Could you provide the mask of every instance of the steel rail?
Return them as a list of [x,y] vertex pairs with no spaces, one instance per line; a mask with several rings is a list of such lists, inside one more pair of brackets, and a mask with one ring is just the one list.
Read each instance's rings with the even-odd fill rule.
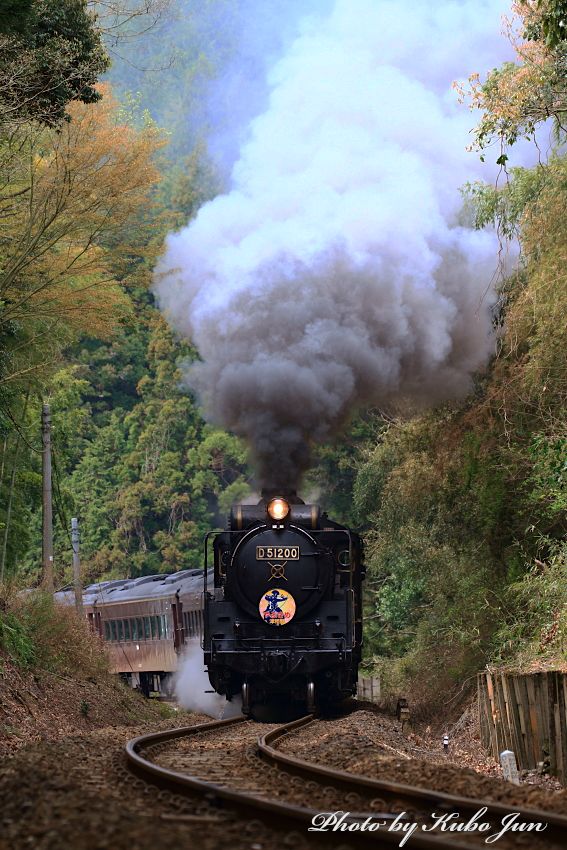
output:
[[[178,794],[197,793],[205,796],[208,802],[219,807],[227,807],[249,818],[262,821],[269,828],[289,829],[301,827],[307,831],[320,810],[258,796],[185,773],[181,773],[158,765],[144,754],[155,745],[239,724],[248,724],[254,722],[240,717],[143,735],[129,741],[126,746],[126,756],[130,770],[145,781]],[[454,807],[460,805],[465,811],[478,810],[485,807],[488,812],[500,818],[513,810],[501,805],[366,777],[308,762],[280,751],[272,745],[295,731],[314,722],[313,715],[291,722],[258,737],[257,745],[260,756],[286,772],[296,774],[309,781],[314,781],[352,793],[380,795],[411,803],[413,807],[433,804],[441,811],[459,811]],[[367,847],[370,843],[374,846],[398,847],[402,836],[401,832],[377,831],[362,831],[361,830],[313,833],[313,840]],[[466,850],[479,846],[478,833],[475,841],[464,841],[459,834],[452,833],[433,835],[417,831],[411,835],[410,844],[417,850]],[[558,831],[563,842],[567,836],[567,818],[548,812],[513,808],[529,821],[542,821],[553,827],[554,835]],[[369,817],[376,821],[383,819],[384,815],[378,812],[349,813],[344,822],[349,825]],[[547,831],[538,837],[548,836]]]
[[532,809],[506,806],[502,804],[471,797],[467,797],[360,775],[301,759],[288,753],[283,752],[274,745],[290,735],[295,730],[309,726],[315,722],[314,716],[307,716],[281,726],[260,737],[258,741],[258,749],[261,756],[269,762],[306,779],[322,781],[346,791],[352,791],[354,787],[360,793],[378,795],[399,801],[405,801],[413,805],[426,803],[433,806],[440,811],[462,811],[473,814],[486,807],[486,814],[500,820],[512,812],[518,812],[522,821],[533,822],[544,822],[548,824],[547,836],[553,835],[562,841],[561,847],[567,846],[567,818],[554,812]]

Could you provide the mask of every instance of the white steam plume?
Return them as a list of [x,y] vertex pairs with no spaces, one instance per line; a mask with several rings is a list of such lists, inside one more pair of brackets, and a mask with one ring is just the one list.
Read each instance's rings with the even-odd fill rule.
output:
[[198,643],[194,642],[186,645],[185,653],[181,661],[179,670],[175,676],[174,689],[176,697],[181,706],[191,711],[205,714],[216,719],[224,719],[240,715],[241,711],[241,699],[238,697],[229,702],[221,695],[211,692],[212,687],[203,666],[203,653]]
[[466,152],[472,115],[458,105],[450,84],[474,70],[483,72],[504,57],[499,15],[507,8],[503,0],[422,2],[415,0],[336,0],[328,17],[306,20],[300,34],[271,72],[269,107],[251,125],[249,137],[232,172],[232,191],[205,205],[190,226],[170,237],[155,279],[159,302],[173,325],[195,342],[203,361],[190,366],[187,377],[212,420],[249,439],[256,457],[260,484],[294,487],[308,462],[308,443],[325,441],[359,406],[402,399],[429,404],[468,392],[472,373],[484,365],[493,347],[490,322],[491,284],[498,260],[495,235],[471,230],[459,222],[461,200],[458,187],[478,175],[478,158]]

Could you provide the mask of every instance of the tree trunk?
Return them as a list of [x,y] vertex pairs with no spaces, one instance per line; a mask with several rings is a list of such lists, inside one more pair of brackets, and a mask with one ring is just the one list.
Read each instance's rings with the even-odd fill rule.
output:
[[[2,550],[0,561],[0,585],[4,579],[7,549],[12,509],[18,458],[21,441],[21,433],[18,431],[13,460],[8,497],[6,520]],[[25,417],[27,410],[30,393],[28,388],[25,400],[22,416],[22,425],[25,421]],[[4,466],[4,459],[3,457],[2,470]],[[4,444],[6,447],[6,439]]]

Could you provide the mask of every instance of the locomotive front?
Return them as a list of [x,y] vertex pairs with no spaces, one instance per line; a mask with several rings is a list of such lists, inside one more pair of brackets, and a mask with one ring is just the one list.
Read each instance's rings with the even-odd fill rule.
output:
[[210,680],[215,690],[230,699],[237,694],[242,694],[243,714],[253,714],[258,707],[275,704],[312,710],[318,705],[335,703],[355,692],[362,637],[361,584],[364,574],[361,540],[358,535],[320,513],[318,505],[306,505],[294,494],[283,495],[265,493],[258,505],[235,505],[231,512],[227,530],[213,534],[214,570],[214,588],[205,588],[204,611],[204,652]]

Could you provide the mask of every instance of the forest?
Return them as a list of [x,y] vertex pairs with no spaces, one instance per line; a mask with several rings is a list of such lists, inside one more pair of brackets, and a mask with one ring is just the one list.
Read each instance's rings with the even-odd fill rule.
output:
[[[71,579],[70,517],[79,517],[84,580],[131,577],[202,566],[202,536],[220,523],[230,505],[256,491],[245,441],[205,420],[198,398],[183,383],[184,368],[200,357],[196,347],[173,332],[156,305],[151,278],[166,235],[184,226],[203,204],[225,190],[243,129],[266,101],[265,73],[291,37],[302,3],[275,0],[256,6],[254,27],[241,0],[167,0],[130,7],[69,0],[0,0],[0,584],[17,588],[41,585],[41,406],[48,401],[52,417],[56,585],[61,587]],[[565,663],[567,640],[567,153],[567,1],[517,0],[508,30],[516,56],[482,77],[474,67],[454,91],[473,128],[470,156],[492,161],[499,171],[494,184],[474,182],[461,186],[463,213],[478,231],[494,228],[502,246],[517,244],[517,263],[501,274],[493,320],[498,342],[487,369],[475,376],[472,394],[408,415],[395,405],[361,407],[335,439],[316,447],[302,491],[364,534],[367,558],[365,664],[394,689],[411,688],[428,702],[456,694],[487,662],[530,670]],[[509,153],[520,142],[538,151],[532,167],[509,166]]]

